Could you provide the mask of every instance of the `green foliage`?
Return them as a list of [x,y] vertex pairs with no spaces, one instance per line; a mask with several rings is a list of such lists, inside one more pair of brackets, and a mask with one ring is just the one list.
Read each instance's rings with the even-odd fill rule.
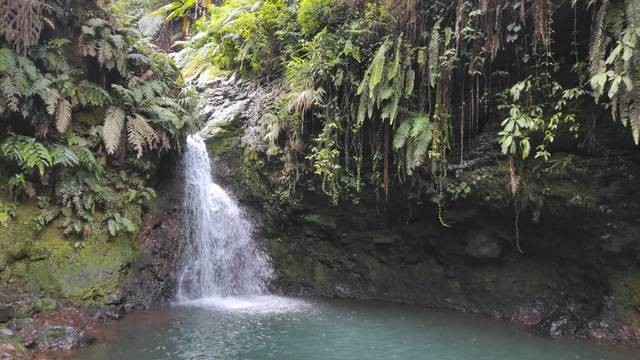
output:
[[306,35],[314,35],[321,31],[323,27],[329,24],[329,20],[331,13],[331,7],[336,6],[332,0],[301,0],[297,13],[297,19],[302,31]]
[[115,236],[121,231],[125,231],[129,233],[134,233],[137,231],[137,227],[134,222],[124,217],[120,213],[114,212],[109,214],[105,217],[107,220],[107,229],[110,236]]
[[165,15],[165,21],[171,21],[182,17],[192,8],[196,7],[198,0],[182,0],[180,1],[175,1],[167,4],[159,8],[151,14],[155,16]]
[[[555,34],[556,13],[564,17],[567,12],[542,1],[516,3],[513,7],[497,2],[400,1],[338,1],[228,0],[211,4],[208,15],[199,18],[193,27],[197,34],[179,44],[183,49],[176,58],[184,76],[191,79],[235,72],[260,82],[276,79],[283,81],[283,95],[269,103],[259,126],[262,144],[250,144],[271,166],[280,166],[286,194],[302,183],[318,186],[304,177],[313,174],[332,201],[355,200],[365,186],[378,194],[411,177],[411,199],[432,200],[438,205],[440,221],[445,224],[442,213],[447,201],[467,196],[469,187],[451,189],[448,172],[454,159],[464,168],[468,148],[482,132],[500,125],[496,135],[510,165],[512,184],[518,184],[518,171],[527,158],[551,159],[551,146],[563,132],[579,137],[587,121],[578,110],[589,108],[584,95],[590,95],[632,130],[635,140],[640,139],[638,38],[639,6],[636,0],[612,0],[575,3],[576,24],[592,23],[588,44],[577,40],[585,37],[584,26],[576,26],[574,35]],[[125,129],[132,113],[127,112],[117,129]],[[153,147],[153,136],[149,136],[144,149]],[[593,22],[584,18],[591,10],[595,15]]]
[[178,54],[178,63],[181,67],[186,78],[195,78],[204,73],[208,75],[215,74],[220,71],[237,69],[245,73],[250,72],[265,74],[280,70],[279,56],[281,52],[282,42],[292,34],[286,31],[282,31],[282,27],[289,27],[295,24],[294,15],[294,10],[288,6],[284,0],[267,0],[263,1],[249,0],[225,0],[221,6],[211,6],[209,18],[201,18],[195,26],[200,32],[187,42],[180,43],[186,47]]
[[[93,1],[68,10],[68,14],[58,14],[56,1],[46,1],[44,10],[50,12],[45,35],[28,44],[28,48],[18,52],[12,40],[0,41],[0,118],[5,130],[1,135],[0,160],[7,176],[12,199],[19,200],[23,195],[38,199],[42,211],[34,221],[36,227],[41,229],[61,217],[63,232],[68,235],[76,234],[86,236],[102,226],[111,230],[115,220],[116,230],[134,231],[132,225],[140,221],[141,211],[155,194],[146,184],[149,173],[153,171],[159,155],[178,147],[184,133],[191,126],[195,95],[192,88],[183,84],[169,57],[155,51],[153,46],[128,27],[116,27],[108,17],[87,17],[88,14],[104,14],[95,10]],[[71,27],[66,17],[70,15],[83,21],[77,28]],[[56,196],[46,202],[39,194],[53,192]]]
[[393,141],[393,146],[396,151],[401,151],[404,147],[404,161],[407,173],[411,174],[414,169],[423,164],[427,156],[427,151],[432,140],[433,133],[433,126],[430,122],[428,116],[424,114],[410,114],[405,118],[397,129]]
[[630,125],[636,145],[640,144],[640,93],[638,89],[640,82],[640,2],[636,0],[604,1],[600,5],[594,21],[590,45],[589,59],[590,65],[590,84],[593,90],[593,96],[597,103],[605,94],[609,101],[613,119],[622,121],[625,126]]
[[0,202],[0,226],[4,227],[4,228],[8,227],[9,222],[16,216],[16,208],[15,204],[10,203]]
[[46,170],[54,164],[54,160],[51,153],[42,143],[38,142],[33,138],[22,136],[11,136],[4,141],[1,146],[2,156],[7,159],[15,161],[20,164],[24,171],[37,170],[40,176],[44,175]]

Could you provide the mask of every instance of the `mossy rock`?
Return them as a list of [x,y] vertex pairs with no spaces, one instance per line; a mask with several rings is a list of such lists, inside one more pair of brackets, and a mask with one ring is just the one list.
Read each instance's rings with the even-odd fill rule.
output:
[[50,298],[44,297],[46,298],[41,298],[36,300],[35,305],[37,310],[41,312],[48,312],[56,310],[57,306],[57,301],[51,298]]
[[12,307],[8,306],[0,305],[0,323],[2,323],[7,322],[15,317],[15,309]]
[[614,303],[619,312],[623,316],[624,320],[635,327],[640,327],[640,269],[629,273],[615,280],[612,286]]
[[[0,271],[0,281],[21,283],[31,290],[40,291],[52,297],[96,303],[101,303],[105,297],[116,291],[124,275],[122,270],[137,257],[135,242],[136,234],[121,234],[116,237],[111,237],[102,230],[97,230],[90,237],[83,239],[63,236],[57,220],[38,233],[35,229],[33,221],[39,210],[33,203],[27,202],[19,205],[16,210],[16,216],[0,234],[0,248],[8,249],[4,254],[4,271]],[[41,304],[47,309],[51,307],[51,302]]]
[[329,230],[337,230],[337,225],[335,219],[331,217],[320,214],[314,213],[306,214],[302,216],[303,220],[318,226],[319,227]]

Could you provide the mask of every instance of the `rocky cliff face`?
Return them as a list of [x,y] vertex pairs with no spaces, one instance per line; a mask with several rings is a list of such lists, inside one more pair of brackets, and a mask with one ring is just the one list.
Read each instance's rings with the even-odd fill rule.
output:
[[637,344],[640,333],[640,226],[640,183],[634,180],[640,176],[640,154],[634,150],[619,149],[605,157],[578,153],[559,153],[547,164],[533,164],[523,175],[530,194],[527,208],[518,215],[518,241],[523,253],[517,250],[514,209],[508,190],[508,170],[496,147],[493,131],[488,130],[474,144],[464,165],[451,167],[472,186],[471,196],[450,205],[445,212],[449,229],[438,222],[436,209],[426,203],[407,202],[404,188],[395,189],[387,202],[365,195],[357,205],[332,206],[311,183],[299,191],[300,197],[283,205],[277,194],[277,169],[256,150],[259,117],[278,91],[277,83],[266,89],[228,80],[217,80],[201,86],[205,118],[212,120],[207,127],[217,181],[231,189],[259,224],[259,237],[270,253],[280,277],[274,287],[285,294],[306,294],[399,301],[480,313],[521,322],[553,335],[578,335],[619,340],[629,344]]

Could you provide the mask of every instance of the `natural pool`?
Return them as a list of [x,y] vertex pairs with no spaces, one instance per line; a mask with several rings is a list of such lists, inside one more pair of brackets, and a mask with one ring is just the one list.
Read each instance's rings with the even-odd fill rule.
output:
[[413,306],[326,299],[297,299],[268,296],[250,298],[212,299],[194,301],[167,309],[134,313],[121,320],[105,326],[96,345],[71,355],[71,359],[94,360],[112,359],[125,360],[198,359],[253,360],[273,359],[286,360],[378,360],[401,359],[460,360],[625,360],[640,358],[640,354],[619,348],[579,340],[546,338],[528,331],[516,325],[479,316],[428,309]]

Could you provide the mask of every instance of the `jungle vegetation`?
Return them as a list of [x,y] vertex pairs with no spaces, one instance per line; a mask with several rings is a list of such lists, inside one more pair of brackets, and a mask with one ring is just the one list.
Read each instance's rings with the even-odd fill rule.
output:
[[195,97],[191,88],[185,86],[168,56],[156,50],[154,45],[138,33],[135,28],[124,26],[101,5],[93,1],[57,0],[0,1],[0,4],[0,150],[4,199],[0,207],[0,223],[5,227],[15,214],[16,203],[33,201],[42,211],[33,218],[34,229],[41,228],[55,222],[66,235],[82,238],[96,231],[105,231],[114,236],[119,232],[136,232],[143,210],[156,195],[149,180],[162,154],[178,148],[184,133],[190,126]]
[[477,0],[436,1],[426,0],[181,0],[159,6],[154,14],[180,26],[183,37],[173,45],[182,71],[187,80],[235,72],[254,80],[265,82],[276,79],[284,81],[287,93],[272,104],[262,120],[264,142],[268,143],[266,158],[283,166],[283,182],[293,189],[304,175],[312,173],[321,181],[323,190],[334,202],[357,201],[364,188],[374,189],[380,198],[389,196],[390,188],[406,182],[428,196],[441,210],[447,199],[463,197],[470,191],[466,182],[453,180],[452,165],[464,165],[469,147],[483,131],[492,131],[509,167],[508,191],[517,199],[523,187],[520,174],[527,159],[549,160],[556,139],[563,133],[578,138],[582,147],[596,147],[592,130],[597,121],[622,122],[637,145],[640,139],[640,0]]
[[[260,158],[280,168],[281,197],[288,198],[307,178],[314,178],[333,203],[358,202],[363,192],[372,190],[380,201],[392,195],[394,188],[407,183],[415,197],[427,197],[438,206],[441,223],[447,224],[441,213],[447,201],[465,197],[470,185],[456,178],[455,168],[464,167],[470,149],[482,134],[491,133],[508,166],[507,190],[516,201],[524,190],[522,173],[528,161],[548,161],[559,136],[574,136],[584,148],[598,147],[592,131],[598,121],[619,122],[627,128],[629,139],[640,143],[640,1],[636,0],[232,0],[114,0],[110,1],[32,0],[0,3],[0,81],[1,157],[12,200],[42,203],[41,224],[63,218],[65,234],[86,234],[100,226],[112,233],[133,230],[128,204],[142,204],[154,195],[148,180],[161,154],[179,149],[181,137],[189,127],[195,92],[186,84],[205,78],[236,73],[254,82],[281,81],[287,92],[270,104],[261,121]],[[2,222],[9,221],[15,204],[2,204]],[[157,50],[169,52],[182,73],[175,71],[170,57]]]

